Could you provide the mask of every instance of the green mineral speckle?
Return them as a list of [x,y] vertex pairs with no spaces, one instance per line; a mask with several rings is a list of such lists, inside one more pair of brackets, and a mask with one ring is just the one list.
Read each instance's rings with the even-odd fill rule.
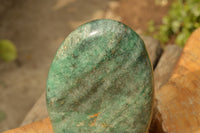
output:
[[101,20],[97,20],[84,24],[71,33],[62,43],[55,56],[50,69],[47,82],[47,106],[49,114],[53,127],[55,133],[146,133],[151,119],[153,99],[153,75],[151,64],[144,44],[142,40],[131,28],[119,22],[112,20],[103,19]]

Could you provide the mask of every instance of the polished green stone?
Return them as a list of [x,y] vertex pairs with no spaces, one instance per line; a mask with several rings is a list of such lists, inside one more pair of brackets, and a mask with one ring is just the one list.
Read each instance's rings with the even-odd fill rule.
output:
[[63,41],[54,58],[50,68],[47,83],[47,106],[53,129],[55,133],[146,133],[151,120],[153,101],[153,72],[149,57],[143,41],[131,28],[119,22],[113,20],[103,19],[89,22],[79,27],[75,30]]

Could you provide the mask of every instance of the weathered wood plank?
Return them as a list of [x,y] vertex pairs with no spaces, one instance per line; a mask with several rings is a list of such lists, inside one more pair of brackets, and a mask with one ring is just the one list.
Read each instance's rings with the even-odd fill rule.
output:
[[[26,125],[45,118],[48,117],[46,106],[45,91],[35,104],[29,112],[22,123],[21,126]],[[142,36],[142,38],[144,41],[146,46],[151,60],[154,67],[156,66],[157,62],[159,59],[162,53],[162,49],[158,41],[154,39],[151,37],[146,36]]]
[[[154,71],[155,90],[156,91],[166,83],[170,77],[174,67],[179,58],[182,51],[182,48],[176,45],[167,45],[164,52],[161,57]],[[160,123],[161,119],[160,113],[158,112],[157,107],[157,102],[155,101],[154,113],[153,116],[150,128],[150,133],[163,133],[162,124]]]
[[23,127],[18,128],[11,130],[3,132],[4,133],[53,133],[53,131],[50,120],[48,119],[50,118],[46,118],[46,119],[30,124]]
[[157,106],[163,120],[161,121],[164,131],[168,133],[200,133],[200,29],[197,29],[191,36],[188,40],[182,53],[181,57],[176,66],[174,70],[172,75],[167,84],[166,84],[161,88],[155,91],[156,97],[158,104]]
[[163,50],[160,45],[159,41],[154,39],[154,38],[147,36],[141,36],[141,37],[143,40],[145,44],[149,54],[153,67],[154,68],[156,67],[157,63],[160,58],[162,54]]
[[182,50],[182,48],[176,45],[167,45],[164,52],[161,57],[154,71],[155,90],[157,90],[166,83],[167,83],[167,82],[170,77],[174,67],[178,60],[181,54]]

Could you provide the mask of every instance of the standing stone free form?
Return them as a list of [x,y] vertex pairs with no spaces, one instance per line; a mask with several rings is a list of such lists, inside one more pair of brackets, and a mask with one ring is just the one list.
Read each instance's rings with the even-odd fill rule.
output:
[[50,68],[47,83],[47,106],[53,129],[55,133],[135,133],[146,133],[148,129],[151,120],[153,103],[153,72],[149,57],[142,39],[129,27],[119,22],[113,20],[103,19],[89,22],[79,27],[74,31],[63,41],[54,58]]

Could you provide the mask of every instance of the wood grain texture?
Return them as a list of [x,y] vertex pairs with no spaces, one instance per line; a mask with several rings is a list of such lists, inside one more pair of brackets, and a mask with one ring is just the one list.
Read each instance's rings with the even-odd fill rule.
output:
[[[167,45],[164,52],[161,57],[154,71],[155,90],[156,91],[158,91],[160,87],[161,87],[167,82],[170,77],[174,67],[178,60],[182,51],[182,48],[176,45]],[[160,114],[158,111],[157,106],[157,102],[155,99],[154,110],[153,116],[150,128],[150,133],[162,133],[164,132],[162,128],[162,124],[159,122],[162,121]]]
[[154,38],[147,36],[141,36],[141,37],[143,40],[145,44],[149,54],[149,56],[151,60],[153,67],[154,68],[155,68],[163,52],[163,50],[160,45],[159,41],[154,39]]
[[165,132],[170,133],[200,133],[200,29],[197,29],[191,36],[188,40],[183,51],[180,59],[175,68],[172,75],[167,84],[166,84],[161,88],[155,92],[156,94],[156,98],[158,102],[158,111],[160,112],[162,119],[161,123]]
[[[30,111],[29,111],[21,125],[22,126],[32,123],[36,121],[38,121],[42,119],[44,119],[49,116],[48,115],[47,111],[46,106],[45,92],[44,92],[34,105]],[[163,50],[162,49],[159,43],[160,42],[156,40],[151,37],[147,36],[141,36],[141,37],[145,43],[147,49],[151,60],[154,67],[154,69],[161,55]],[[168,49],[173,51],[171,53],[173,52],[178,53],[175,51],[171,49],[173,48]],[[168,53],[170,53],[169,51]]]
[[4,133],[53,133],[53,131],[50,120],[48,119],[50,118],[46,118],[46,119],[30,124],[22,127],[7,131],[3,132]]
[[171,75],[176,63],[177,63],[178,60],[181,54],[182,50],[182,48],[176,45],[167,45],[164,52],[161,57],[154,71],[155,90],[157,91],[161,87],[165,84],[166,84]]

